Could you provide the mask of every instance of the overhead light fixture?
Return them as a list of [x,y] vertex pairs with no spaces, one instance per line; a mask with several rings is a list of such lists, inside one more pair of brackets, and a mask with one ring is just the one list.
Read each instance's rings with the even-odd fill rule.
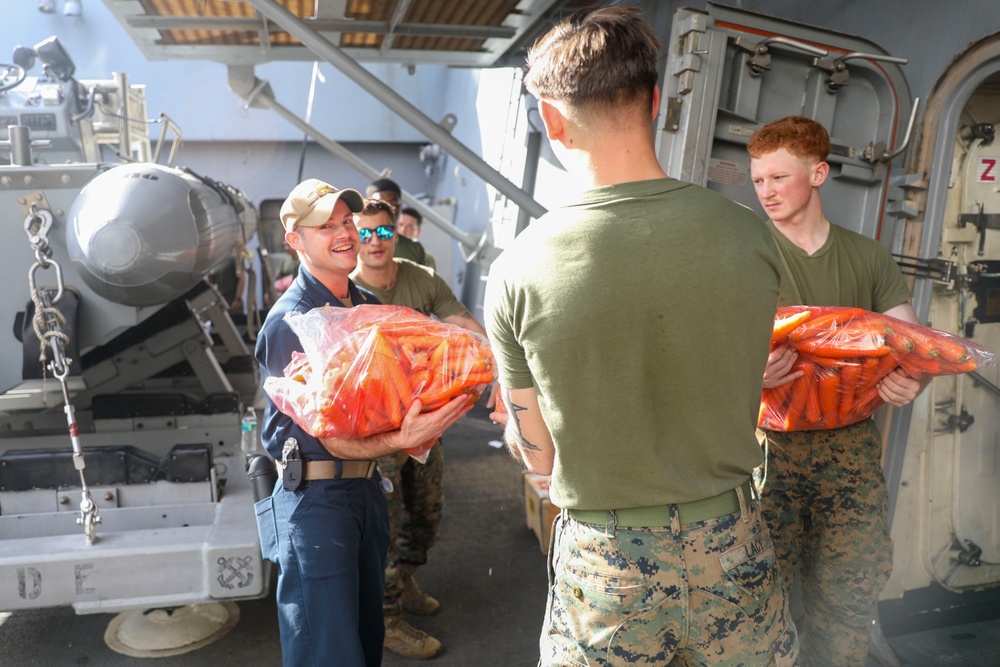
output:
[[63,15],[69,17],[77,17],[82,15],[82,0],[65,0],[63,11]]

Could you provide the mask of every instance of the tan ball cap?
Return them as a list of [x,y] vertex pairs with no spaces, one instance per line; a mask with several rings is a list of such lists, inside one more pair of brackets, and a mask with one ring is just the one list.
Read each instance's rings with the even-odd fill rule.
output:
[[364,207],[363,199],[360,193],[353,189],[340,190],[317,179],[308,179],[295,187],[284,202],[280,210],[280,219],[287,233],[293,231],[298,227],[316,227],[322,225],[328,221],[338,200],[343,199],[353,212],[360,212]]

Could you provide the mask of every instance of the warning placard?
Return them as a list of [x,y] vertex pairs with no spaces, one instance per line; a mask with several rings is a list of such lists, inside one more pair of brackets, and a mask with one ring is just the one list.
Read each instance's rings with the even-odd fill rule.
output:
[[747,168],[731,161],[722,160],[711,157],[708,164],[707,175],[707,180],[716,183],[735,186],[744,186],[748,181],[748,177]]

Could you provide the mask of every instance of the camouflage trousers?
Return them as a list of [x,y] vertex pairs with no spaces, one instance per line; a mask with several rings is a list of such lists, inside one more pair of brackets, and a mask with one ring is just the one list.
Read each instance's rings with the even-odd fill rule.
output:
[[789,608],[776,567],[773,545],[755,501],[742,512],[673,528],[615,528],[610,535],[607,527],[575,521],[563,510],[555,521],[549,552],[549,592],[540,647],[540,666],[701,665],[795,665],[798,646]]
[[424,565],[427,560],[427,554],[438,535],[443,513],[443,474],[444,460],[442,443],[440,439],[430,450],[426,462],[422,464],[404,452],[378,459],[379,470],[383,476],[392,482],[393,490],[387,497],[390,533],[391,538],[385,573],[384,612],[398,612],[401,608],[400,598],[403,591],[403,575],[400,564]]
[[802,666],[864,666],[878,597],[889,577],[892,565],[892,548],[887,522],[888,495],[881,467],[881,435],[871,419],[838,429],[781,433],[765,431],[767,458],[761,501],[762,510],[774,540],[786,589],[791,592],[796,567],[801,583],[802,616],[796,614]]

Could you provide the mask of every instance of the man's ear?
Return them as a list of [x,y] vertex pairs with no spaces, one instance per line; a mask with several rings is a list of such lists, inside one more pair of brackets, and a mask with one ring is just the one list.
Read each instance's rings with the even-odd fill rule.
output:
[[651,116],[654,122],[658,114],[661,96],[659,86],[655,84],[652,95],[652,103]]
[[539,111],[546,129],[547,136],[550,141],[557,141],[561,142],[565,139],[567,126],[567,120],[559,108],[552,103],[542,100],[538,100],[538,107]]
[[302,238],[298,232],[292,231],[284,233],[284,239],[290,248],[297,251],[301,251],[302,247]]
[[813,169],[811,186],[818,187],[822,185],[829,175],[830,167],[826,161],[821,161]]

